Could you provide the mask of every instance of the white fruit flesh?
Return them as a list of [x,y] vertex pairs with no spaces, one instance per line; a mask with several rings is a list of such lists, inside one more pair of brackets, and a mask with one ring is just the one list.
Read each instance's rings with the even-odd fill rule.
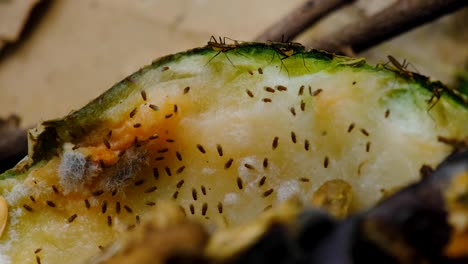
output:
[[353,67],[354,62],[344,58],[336,58],[330,61],[316,59],[299,52],[285,59],[274,46],[247,47],[219,52],[207,48],[143,69],[140,75],[123,84],[131,92],[117,104],[106,108],[101,112],[91,112],[99,118],[99,125],[84,134],[79,140],[59,140],[58,156],[38,163],[21,176],[0,182],[0,188],[10,207],[9,221],[1,241],[0,250],[3,262],[33,261],[38,255],[49,263],[60,263],[66,257],[72,263],[89,258],[144,216],[160,199],[176,200],[189,217],[199,219],[212,228],[236,225],[253,219],[266,209],[273,207],[293,196],[299,196],[307,205],[317,189],[328,180],[341,179],[352,185],[352,211],[367,208],[380,199],[386,190],[400,187],[417,180],[422,165],[436,166],[450,151],[449,147],[437,141],[437,137],[461,138],[468,135],[468,112],[466,107],[445,96],[429,111],[427,101],[432,94],[419,84],[405,79],[391,71],[363,66]]

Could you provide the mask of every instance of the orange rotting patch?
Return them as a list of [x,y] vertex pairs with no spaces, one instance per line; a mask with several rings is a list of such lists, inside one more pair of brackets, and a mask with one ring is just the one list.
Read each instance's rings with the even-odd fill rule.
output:
[[[80,148],[81,152],[92,160],[98,162],[102,162],[106,165],[110,165],[115,164],[118,160],[119,153],[124,150],[131,148],[136,142],[144,144],[150,149],[157,148],[161,148],[166,145],[166,140],[173,141],[173,135],[170,135],[170,131],[174,131],[180,120],[181,114],[187,107],[188,101],[180,97],[168,100],[162,105],[158,105],[159,109],[156,111],[147,104],[143,104],[138,107],[135,115],[131,119],[126,118],[118,127],[112,129],[112,136],[107,140],[110,146],[109,149],[103,141],[97,146],[84,147]],[[157,140],[149,140],[153,135],[158,135]],[[136,128],[135,124],[139,124]]]
[[451,239],[451,240],[445,249],[445,254],[450,257],[467,257],[468,255],[468,250],[467,246],[468,242],[468,232],[464,232],[466,233],[458,234],[454,235]]

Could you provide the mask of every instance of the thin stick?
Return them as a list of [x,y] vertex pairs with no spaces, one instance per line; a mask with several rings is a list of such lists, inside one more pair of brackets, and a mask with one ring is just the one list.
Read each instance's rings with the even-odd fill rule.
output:
[[278,41],[291,40],[329,13],[346,4],[353,2],[355,0],[308,0],[301,6],[297,8],[290,13],[283,17],[276,23],[271,26],[261,34],[257,36],[256,41]]
[[15,116],[11,116],[6,119],[0,118],[0,175],[4,170],[12,168],[20,159],[27,155],[27,131],[19,127],[19,118]]
[[468,5],[468,1],[464,0],[401,0],[380,12],[366,19],[361,20],[346,27],[338,31],[316,40],[312,40],[305,43],[307,47],[326,50],[331,52],[344,53],[348,51],[360,52],[411,29],[433,20]]

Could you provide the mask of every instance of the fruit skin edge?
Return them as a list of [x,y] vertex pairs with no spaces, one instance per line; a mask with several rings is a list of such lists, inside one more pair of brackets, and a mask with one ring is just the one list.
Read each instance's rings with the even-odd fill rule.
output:
[[[176,62],[186,56],[218,54],[211,45],[202,47],[162,57],[154,61],[149,65],[142,68],[116,84],[108,90],[79,110],[75,111],[63,118],[44,122],[35,129],[30,131],[29,142],[29,157],[27,162],[20,162],[18,166],[1,174],[0,179],[4,179],[14,177],[34,165],[41,160],[49,158],[54,155],[54,150],[64,142],[71,141],[72,137],[67,130],[76,132],[78,138],[81,131],[85,131],[97,126],[100,120],[95,113],[99,113],[116,104],[132,93],[137,92],[139,88],[134,85],[132,80],[137,79],[149,71],[157,68],[169,62]],[[333,64],[330,66],[345,67],[358,67],[369,71],[380,72],[391,72],[397,78],[416,82],[419,86],[431,93],[435,91],[440,95],[445,96],[453,103],[463,105],[468,108],[468,90],[458,90],[449,88],[438,81],[432,81],[427,77],[417,73],[407,71],[382,65],[372,66],[367,64],[363,58],[359,59],[336,55],[323,51],[312,49],[307,52],[302,45],[295,43],[265,43],[243,42],[235,45],[235,50],[241,52],[245,50],[254,55],[269,57],[273,52],[273,57],[280,49],[292,50],[292,54],[297,54]]]

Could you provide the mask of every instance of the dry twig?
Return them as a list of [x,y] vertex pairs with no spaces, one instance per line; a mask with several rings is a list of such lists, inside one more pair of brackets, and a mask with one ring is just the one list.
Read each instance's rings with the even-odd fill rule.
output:
[[22,158],[27,155],[27,134],[26,130],[19,127],[20,119],[16,116],[11,116],[6,119],[0,119],[0,173],[4,172],[3,171],[12,167]]
[[401,0],[380,12],[368,18],[356,22],[340,30],[322,38],[304,43],[308,47],[326,50],[331,52],[346,53],[350,50],[357,52],[362,51],[416,27],[450,13],[468,5],[468,1],[464,0]]
[[353,2],[355,0],[308,0],[301,6],[297,8],[290,13],[283,17],[276,23],[271,26],[257,37],[255,41],[280,41],[289,40],[294,38],[316,22],[329,13],[346,4]]

